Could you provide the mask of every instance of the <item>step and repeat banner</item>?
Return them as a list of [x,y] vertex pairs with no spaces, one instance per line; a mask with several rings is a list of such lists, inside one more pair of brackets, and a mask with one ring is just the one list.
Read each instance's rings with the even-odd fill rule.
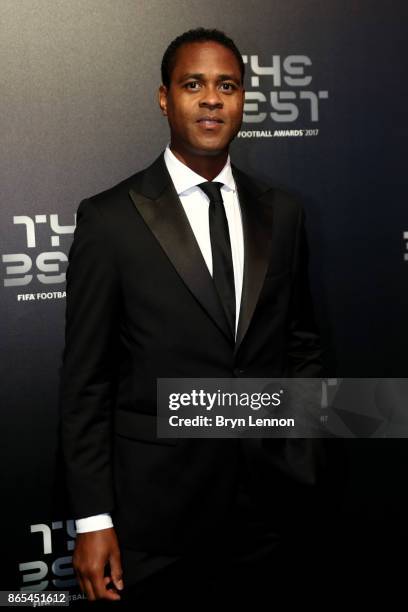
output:
[[[68,589],[75,593],[71,558],[75,537],[74,523],[66,508],[57,442],[57,391],[63,344],[67,257],[74,232],[76,208],[82,199],[107,188],[152,162],[168,143],[168,127],[157,106],[161,56],[170,41],[185,30],[200,26],[221,28],[237,42],[246,65],[246,100],[243,126],[230,152],[236,166],[297,195],[305,206],[310,247],[312,288],[327,353],[326,358],[331,377],[406,377],[408,336],[408,225],[405,146],[406,140],[407,46],[402,27],[408,15],[405,1],[333,0],[214,1],[108,0],[0,0],[1,113],[1,236],[0,240],[1,432],[3,536],[3,588],[45,590]],[[405,440],[351,439],[342,448],[351,467],[346,485],[338,501],[338,518],[333,517],[332,534],[343,534],[351,552],[357,538],[369,540],[372,533],[391,544],[406,536],[408,446]]]

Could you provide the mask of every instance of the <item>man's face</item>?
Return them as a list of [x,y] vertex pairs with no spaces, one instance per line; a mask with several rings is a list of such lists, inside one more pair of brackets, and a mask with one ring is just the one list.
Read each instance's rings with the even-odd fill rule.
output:
[[239,63],[232,51],[217,42],[188,43],[181,46],[177,52],[169,89],[162,85],[159,91],[159,101],[163,114],[167,116],[170,128],[172,149],[183,155],[217,155],[226,150],[240,128],[243,114],[244,94]]

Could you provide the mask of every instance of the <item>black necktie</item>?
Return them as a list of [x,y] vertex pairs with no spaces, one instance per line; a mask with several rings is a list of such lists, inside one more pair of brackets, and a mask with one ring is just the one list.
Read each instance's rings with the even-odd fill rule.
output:
[[227,316],[233,336],[235,338],[235,321],[236,313],[235,290],[234,275],[229,230],[222,197],[221,192],[222,183],[218,182],[205,182],[198,185],[201,190],[207,195],[210,201],[209,206],[209,222],[213,267],[213,280]]

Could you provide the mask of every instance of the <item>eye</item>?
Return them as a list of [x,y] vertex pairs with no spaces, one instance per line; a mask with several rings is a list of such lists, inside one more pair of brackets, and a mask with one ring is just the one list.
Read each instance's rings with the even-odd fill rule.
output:
[[222,82],[224,83],[221,83],[221,88],[222,86],[223,91],[227,91],[227,92],[235,90],[236,88],[235,84],[226,82]]
[[199,85],[199,82],[197,81],[190,81],[183,85],[184,88],[192,90],[197,90]]

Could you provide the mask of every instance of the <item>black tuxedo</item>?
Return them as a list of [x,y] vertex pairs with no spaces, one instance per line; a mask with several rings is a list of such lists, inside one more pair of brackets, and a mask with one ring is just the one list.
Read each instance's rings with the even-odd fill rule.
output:
[[66,343],[61,385],[61,439],[74,518],[111,511],[120,542],[132,548],[153,553],[175,554],[231,536],[230,518],[243,468],[270,519],[284,513],[296,495],[312,489],[317,480],[315,444],[307,441],[216,439],[165,440],[156,438],[156,379],[160,377],[238,377],[321,376],[320,351],[308,289],[302,209],[287,193],[271,188],[267,188],[233,167],[242,215],[245,254],[242,300],[236,343],[232,339],[228,323],[211,278],[161,155],[149,168],[80,204],[67,275]]

